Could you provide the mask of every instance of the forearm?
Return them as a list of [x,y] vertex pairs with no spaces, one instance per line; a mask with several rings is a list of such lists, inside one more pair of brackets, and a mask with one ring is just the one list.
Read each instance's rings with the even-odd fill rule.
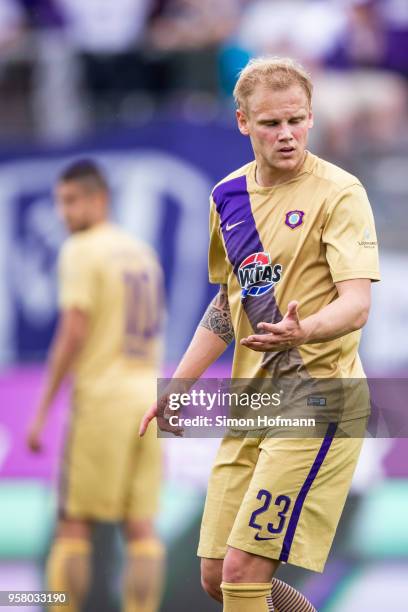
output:
[[70,351],[70,349],[65,342],[62,342],[57,338],[50,353],[47,366],[46,380],[41,398],[40,404],[46,406],[51,404],[62,382],[70,368],[71,367],[74,355]]
[[38,405],[37,412],[37,416],[40,420],[45,421],[53,401],[64,379],[72,367],[73,363],[79,352],[82,346],[82,342],[79,338],[71,337],[65,334],[64,329],[59,329],[55,338],[49,354],[45,381]]
[[357,295],[344,294],[322,309],[317,313],[306,318],[301,321],[301,325],[304,330],[306,339],[304,343],[309,344],[329,341],[345,335],[363,327],[367,320],[369,308],[363,300]]
[[159,399],[145,415],[140,426],[139,432],[142,437],[153,418],[157,418],[159,428],[164,431],[168,431],[177,436],[183,435],[182,428],[170,425],[166,413],[168,396],[174,392],[187,391],[192,385],[225,350],[234,338],[233,328],[226,286],[222,285],[219,292],[209,305],[199,325],[186,352],[173,375],[172,380],[165,391]]
[[209,305],[199,325],[187,350],[175,372],[173,378],[197,379],[206,371],[209,366],[217,360],[226,349],[229,344],[234,340],[234,334],[228,300],[226,287],[222,286],[219,292]]
[[209,366],[217,360],[227,347],[224,341],[220,339],[217,335],[200,325],[199,325],[187,350],[174,373],[173,378],[197,379],[207,370]]

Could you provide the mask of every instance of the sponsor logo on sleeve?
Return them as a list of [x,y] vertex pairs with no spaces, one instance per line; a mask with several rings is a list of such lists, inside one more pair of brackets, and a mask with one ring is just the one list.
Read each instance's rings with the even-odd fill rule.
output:
[[363,240],[359,241],[358,240],[358,245],[363,247],[366,248],[375,248],[377,245],[377,241],[374,241],[370,240],[371,236],[369,228],[365,228],[363,236]]

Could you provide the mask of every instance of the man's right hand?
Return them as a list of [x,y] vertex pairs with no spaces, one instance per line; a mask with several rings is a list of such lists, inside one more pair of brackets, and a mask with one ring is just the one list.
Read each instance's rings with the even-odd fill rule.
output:
[[166,394],[144,414],[139,430],[139,435],[142,437],[147,430],[151,421],[156,417],[158,427],[161,431],[168,432],[178,437],[182,437],[184,432],[184,428],[170,425],[169,420],[170,416],[179,416],[179,411],[171,410],[168,406],[168,397]]

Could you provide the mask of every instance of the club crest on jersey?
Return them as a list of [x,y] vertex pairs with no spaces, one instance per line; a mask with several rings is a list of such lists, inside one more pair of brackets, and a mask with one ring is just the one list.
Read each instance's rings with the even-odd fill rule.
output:
[[285,220],[285,224],[292,229],[294,229],[298,227],[303,224],[304,211],[298,210],[294,210],[286,213]]
[[278,264],[272,265],[270,261],[270,255],[265,252],[257,252],[246,257],[239,266],[238,271],[238,278],[242,291],[242,299],[248,295],[253,296],[260,296],[268,293],[281,278],[282,270],[282,265]]

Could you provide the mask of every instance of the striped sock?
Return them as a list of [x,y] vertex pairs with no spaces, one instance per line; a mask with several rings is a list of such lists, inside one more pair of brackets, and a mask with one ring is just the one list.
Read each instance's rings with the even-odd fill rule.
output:
[[272,582],[271,595],[271,602],[272,606],[271,610],[274,610],[273,605],[276,606],[275,612],[317,612],[314,606],[298,591],[286,583],[278,579],[274,578]]
[[268,612],[275,612],[275,610],[272,598],[271,596],[267,596],[266,599],[268,608]]

